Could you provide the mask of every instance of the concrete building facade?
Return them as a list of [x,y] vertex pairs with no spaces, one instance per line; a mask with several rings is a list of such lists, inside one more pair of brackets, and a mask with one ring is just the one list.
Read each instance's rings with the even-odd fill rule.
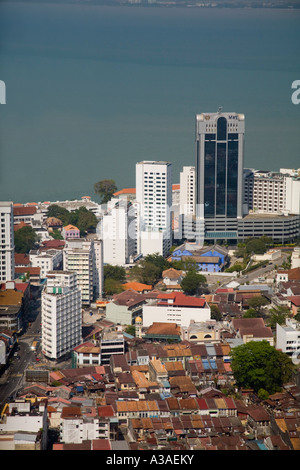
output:
[[13,204],[10,202],[4,202],[0,202],[0,283],[2,282],[14,280],[15,275],[14,268],[14,225]]
[[47,274],[47,282],[42,293],[42,351],[44,355],[50,359],[56,360],[71,352],[73,348],[79,345],[81,341],[82,315],[81,310],[81,293],[77,283],[77,277],[76,273],[67,271],[52,271]]

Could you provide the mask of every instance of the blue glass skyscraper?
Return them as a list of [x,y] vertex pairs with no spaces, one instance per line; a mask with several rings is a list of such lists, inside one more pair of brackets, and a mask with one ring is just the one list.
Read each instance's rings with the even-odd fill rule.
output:
[[196,218],[205,239],[232,238],[237,238],[237,220],[243,217],[243,174],[245,119],[243,114],[223,112],[221,108],[215,113],[203,113],[196,116]]

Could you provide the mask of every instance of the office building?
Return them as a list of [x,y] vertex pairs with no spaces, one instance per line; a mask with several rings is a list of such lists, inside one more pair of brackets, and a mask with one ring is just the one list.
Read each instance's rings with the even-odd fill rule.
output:
[[76,273],[65,271],[52,271],[47,274],[47,281],[42,293],[42,351],[44,355],[50,359],[56,360],[71,352],[73,348],[79,345],[81,341],[82,318],[81,309],[81,294],[77,284],[77,277]]
[[294,175],[250,170],[243,170],[244,152],[245,119],[243,114],[231,113],[224,113],[220,107],[218,113],[203,113],[196,116],[196,217],[185,231],[189,235],[193,233],[197,243],[201,246],[204,241],[211,241],[215,243],[219,240],[226,240],[233,243],[252,237],[270,236],[274,241],[282,243],[294,240],[300,236],[300,195],[298,178]]
[[0,202],[0,224],[1,228],[0,237],[0,282],[12,281],[15,277],[14,266],[14,228],[13,209],[13,205],[11,202],[7,202],[3,201],[5,202]]
[[243,114],[223,112],[220,108],[217,113],[203,113],[196,116],[196,215],[199,226],[197,228],[198,232],[197,236],[202,239],[237,238],[237,219],[243,217],[243,172],[244,150],[245,119]]

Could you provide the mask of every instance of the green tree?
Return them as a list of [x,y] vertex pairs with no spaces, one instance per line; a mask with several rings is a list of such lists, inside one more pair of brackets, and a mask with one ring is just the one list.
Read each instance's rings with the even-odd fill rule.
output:
[[113,194],[117,191],[117,187],[114,180],[112,179],[104,179],[94,184],[94,191],[100,198],[100,203],[102,204],[106,203],[112,198]]
[[211,319],[213,319],[217,321],[221,321],[223,317],[222,314],[219,309],[218,306],[214,305],[212,305],[210,306],[211,312]]
[[256,309],[252,308],[249,309],[244,313],[243,318],[257,318],[258,314]]
[[54,204],[49,207],[47,214],[48,217],[55,217],[61,220],[64,226],[70,224],[76,226],[80,231],[82,236],[89,230],[95,229],[98,223],[98,220],[94,213],[89,210],[84,206],[79,208],[74,211],[69,211],[64,208]]
[[52,231],[51,234],[52,238],[58,240],[63,240],[63,237],[60,231],[56,229]]
[[47,217],[54,217],[60,219],[64,226],[70,223],[70,212],[66,209],[56,204],[53,204],[49,206],[47,213]]
[[106,264],[103,269],[104,279],[104,280],[108,279],[112,279],[121,282],[119,283],[125,282],[126,278],[126,274],[125,269],[121,266],[116,266],[108,264]]
[[130,278],[142,283],[150,285],[153,285],[159,280],[160,276],[160,268],[151,262],[147,261],[144,258],[140,263],[131,268],[130,273]]
[[83,206],[78,209],[75,213],[74,222],[73,224],[77,226],[81,233],[82,234],[90,230],[95,229],[98,223],[98,220],[95,214],[87,209],[87,208]]
[[252,253],[259,254],[263,254],[265,253],[267,248],[266,245],[266,244],[263,239],[259,238],[252,238],[254,239],[249,239],[246,243],[246,252],[250,254]]
[[200,287],[203,287],[206,283],[206,277],[193,271],[189,271],[186,275],[181,282],[181,287],[183,291],[186,295],[194,295],[199,293]]
[[226,267],[225,272],[240,272],[246,267],[240,263],[235,263],[234,265],[229,268],[227,268]]
[[256,295],[249,299],[248,303],[249,307],[254,309],[258,312],[260,312],[262,307],[268,304],[269,303],[267,299],[264,297],[260,295]]
[[17,253],[27,253],[32,249],[35,247],[35,243],[37,238],[36,233],[32,227],[28,226],[24,226],[16,231],[14,235],[15,251]]
[[267,400],[269,396],[269,393],[265,390],[261,388],[261,389],[258,390],[258,393],[257,393],[260,400]]
[[252,388],[256,394],[261,389],[265,390],[270,394],[280,391],[283,384],[290,380],[294,369],[294,366],[290,358],[284,353],[277,350],[265,340],[261,341],[252,341],[242,345],[233,348],[231,354],[231,366],[237,386],[245,388]]
[[128,325],[126,329],[125,330],[126,333],[132,336],[135,336],[136,334],[136,329],[134,325]]
[[300,306],[297,311],[297,313],[294,318],[296,321],[300,322]]
[[145,257],[144,259],[146,263],[151,263],[157,267],[159,268],[159,276],[161,276],[162,272],[165,270],[170,268],[172,266],[171,265],[163,256],[158,254],[159,253],[153,253],[155,254],[150,254]]
[[104,282],[104,289],[105,295],[109,295],[108,296],[116,294],[123,292],[123,290],[122,286],[120,282],[114,279],[106,279]]
[[288,308],[284,307],[276,307],[278,308],[274,308],[270,309],[269,313],[270,315],[268,319],[268,326],[274,329],[276,328],[276,324],[283,325],[285,324],[287,316],[291,314]]

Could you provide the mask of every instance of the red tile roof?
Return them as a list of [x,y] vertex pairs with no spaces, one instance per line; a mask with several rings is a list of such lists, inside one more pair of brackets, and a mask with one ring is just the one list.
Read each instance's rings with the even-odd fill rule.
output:
[[24,227],[30,227],[30,224],[26,224],[26,223],[22,221],[23,222],[18,223],[20,224],[15,224],[14,227],[14,231],[18,231],[20,229]]
[[122,288],[126,290],[131,289],[132,289],[137,292],[142,292],[145,290],[152,290],[152,285],[149,285],[137,282],[128,282],[124,284],[123,283]]
[[109,441],[110,440],[102,439],[92,440],[92,450],[111,450],[111,445]]
[[288,297],[288,300],[292,301],[290,302],[292,303],[297,307],[299,307],[300,305],[300,295],[296,295],[298,296],[292,296]]
[[118,191],[113,194],[115,196],[117,196],[123,194],[135,194],[136,192],[136,188],[125,188],[123,189]]
[[109,417],[114,416],[114,411],[112,406],[110,405],[103,405],[98,407],[98,416],[105,417]]
[[[161,305],[171,305],[179,307],[198,307],[202,308],[205,306],[206,302],[205,298],[200,298],[189,296],[186,295],[180,292],[174,292],[172,293],[166,294],[162,294],[158,295],[158,304]],[[168,302],[169,298],[171,301],[173,298],[173,302]]]
[[30,263],[30,259],[28,255],[27,254],[19,253],[15,253],[14,257],[15,261],[15,266],[20,265],[29,265]]
[[14,206],[13,210],[14,214],[14,216],[30,215],[34,215],[37,211],[36,207],[32,206],[28,207],[24,206],[19,207]]

